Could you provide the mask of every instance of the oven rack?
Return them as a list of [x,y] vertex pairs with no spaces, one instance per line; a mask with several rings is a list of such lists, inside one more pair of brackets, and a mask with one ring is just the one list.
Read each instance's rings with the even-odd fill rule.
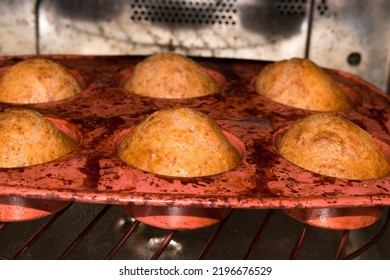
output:
[[77,259],[150,259],[154,260],[161,259],[360,259],[366,251],[369,258],[376,258],[368,252],[380,240],[388,229],[390,218],[388,208],[377,223],[368,228],[369,234],[363,238],[356,238],[364,229],[349,231],[337,231],[317,228],[300,223],[278,210],[240,209],[233,210],[232,214],[217,224],[203,229],[178,231],[158,229],[141,223],[125,214],[119,205],[104,205],[80,203],[70,203],[65,209],[47,217],[30,221],[11,223],[0,223],[0,259]]

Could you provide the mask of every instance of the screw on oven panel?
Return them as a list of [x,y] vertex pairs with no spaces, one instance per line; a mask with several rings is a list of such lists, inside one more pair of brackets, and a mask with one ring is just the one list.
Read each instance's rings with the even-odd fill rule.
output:
[[361,54],[358,52],[353,52],[348,55],[347,60],[348,64],[352,66],[358,66],[361,62],[361,58],[362,60]]

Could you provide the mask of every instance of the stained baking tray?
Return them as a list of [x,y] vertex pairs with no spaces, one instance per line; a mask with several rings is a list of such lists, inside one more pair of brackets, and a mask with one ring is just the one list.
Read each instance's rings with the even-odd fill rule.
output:
[[[224,87],[221,93],[198,98],[184,99],[159,99],[139,96],[122,90],[121,84],[130,74],[135,65],[145,57],[137,56],[43,56],[57,61],[70,68],[83,86],[83,91],[70,99],[42,104],[16,105],[1,103],[0,110],[13,106],[33,108],[44,114],[60,128],[79,142],[78,148],[67,156],[47,163],[22,168],[0,169],[0,195],[20,197],[95,203],[173,206],[251,208],[309,208],[390,205],[390,177],[372,180],[349,180],[330,178],[303,169],[292,164],[277,153],[276,145],[283,132],[297,120],[314,112],[281,105],[260,96],[254,91],[253,81],[263,67],[270,62],[264,61],[238,60],[207,58],[193,58],[212,73]],[[242,163],[231,171],[212,176],[185,179],[164,177],[138,170],[122,162],[116,155],[116,148],[122,136],[139,122],[156,110],[175,106],[189,107],[208,114],[215,119],[243,153]],[[390,113],[389,98],[382,91],[356,76],[337,70],[325,69],[346,91],[357,104],[353,110],[338,112],[369,132],[378,142],[386,155],[390,157]],[[12,64],[28,57],[0,57],[0,75]]]

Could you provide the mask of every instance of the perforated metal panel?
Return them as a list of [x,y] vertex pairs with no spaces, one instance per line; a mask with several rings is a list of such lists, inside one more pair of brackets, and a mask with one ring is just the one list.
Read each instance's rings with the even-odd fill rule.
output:
[[279,0],[281,1],[276,1],[275,5],[278,12],[282,15],[298,15],[305,16],[307,13],[307,9],[306,9],[308,1],[309,0]]
[[305,51],[308,22],[308,15],[309,3],[305,1],[288,2],[284,1],[231,0],[165,1],[134,0],[128,1],[121,0],[111,1],[105,0],[97,1],[42,1],[39,15],[40,53],[50,53],[105,54],[137,54],[144,55],[168,50],[195,56],[208,56],[234,58],[265,59],[272,59],[276,60],[293,56],[303,56]]
[[181,0],[171,1],[134,0],[130,1],[131,12],[130,19],[135,22],[145,22],[158,23],[170,25],[174,25],[179,24],[184,26],[188,25],[201,27],[218,24],[219,25],[236,25],[238,21],[237,8],[237,0],[215,1],[207,1],[201,0],[185,1]]

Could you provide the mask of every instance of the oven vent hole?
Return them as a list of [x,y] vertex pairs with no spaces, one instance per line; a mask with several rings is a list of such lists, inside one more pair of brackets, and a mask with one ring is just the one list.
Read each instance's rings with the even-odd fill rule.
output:
[[309,0],[281,0],[276,3],[276,8],[277,12],[281,15],[306,16],[306,9],[308,1]]
[[317,6],[317,10],[321,16],[326,16],[329,11],[329,7],[326,0],[321,0],[319,4]]
[[222,0],[218,1],[214,0],[193,0],[189,1],[183,0],[163,0],[159,1],[151,0],[130,0],[131,12],[130,20],[137,22],[150,22],[154,24],[163,24],[175,26],[189,25],[196,26],[221,25],[236,25],[237,21],[237,9],[236,4],[237,0]]

